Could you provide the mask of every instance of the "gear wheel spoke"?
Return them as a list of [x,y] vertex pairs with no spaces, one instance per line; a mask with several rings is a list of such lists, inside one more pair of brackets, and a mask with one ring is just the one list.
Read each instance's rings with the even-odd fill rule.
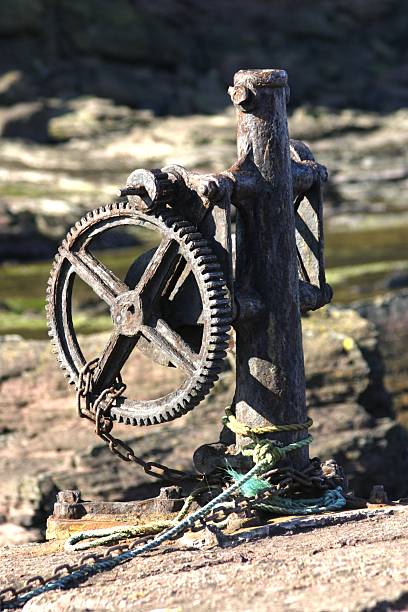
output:
[[158,319],[155,327],[141,326],[141,333],[149,340],[157,344],[166,354],[172,364],[182,369],[187,374],[192,376],[197,366],[198,355],[193,352],[186,342],[185,342],[178,333],[171,329],[169,325],[162,319]]
[[176,267],[178,261],[179,251],[179,246],[177,242],[168,238],[164,238],[155,252],[145,271],[134,290],[140,295],[146,313],[150,313],[154,303],[161,294],[171,274]]
[[[231,308],[222,272],[208,242],[187,222],[176,217],[166,208],[147,213],[142,212],[130,203],[120,203],[93,210],[70,230],[56,257],[47,289],[47,316],[50,336],[61,366],[70,382],[78,386],[79,374],[85,363],[75,332],[71,314],[72,291],[75,274],[85,281],[102,299],[110,304],[114,330],[100,357],[93,376],[95,389],[98,393],[107,388],[118,377],[123,366],[135,347],[149,355],[148,346],[159,350],[167,364],[177,366],[186,376],[177,389],[157,399],[139,400],[121,396],[116,399],[110,410],[111,418],[128,424],[148,425],[171,420],[196,407],[209,392],[223,366],[231,319]],[[126,225],[143,227],[161,233],[161,242],[149,262],[144,265],[136,282],[127,284],[120,280],[87,251],[93,238],[108,230]],[[162,310],[172,294],[175,283],[185,269],[194,277],[202,306],[200,321],[200,343],[192,348],[182,335],[165,320]],[[191,307],[188,301],[182,308]]]
[[121,370],[132,352],[138,341],[138,336],[129,337],[122,335],[115,329],[111,335],[99,359],[98,365],[94,373],[94,378],[95,390],[98,392],[111,385],[120,374]]
[[119,280],[116,276],[91,254],[84,249],[75,252],[63,247],[60,250],[60,255],[66,258],[71,264],[76,274],[104,301],[111,307],[115,300],[121,293],[127,292],[128,288],[125,283]]

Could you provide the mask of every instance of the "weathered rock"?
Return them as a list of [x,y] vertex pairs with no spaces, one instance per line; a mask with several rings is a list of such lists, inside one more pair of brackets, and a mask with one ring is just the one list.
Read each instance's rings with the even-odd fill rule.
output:
[[314,421],[315,433],[311,453],[324,458],[334,457],[339,464],[343,466],[349,479],[349,485],[358,495],[368,496],[372,486],[383,483],[387,491],[392,497],[408,495],[408,482],[405,476],[408,469],[408,433],[403,426],[395,422],[391,391],[385,383],[386,362],[381,351],[381,343],[376,325],[361,316],[356,310],[330,307],[312,314],[303,320],[306,377],[309,412]]
[[404,289],[395,294],[390,294],[377,298],[373,301],[357,305],[358,313],[376,326],[378,333],[378,347],[383,365],[383,383],[385,388],[390,395],[393,408],[404,423],[408,423],[408,356],[407,352],[408,334],[408,290]]
[[39,102],[22,102],[6,109],[0,109],[0,135],[5,138],[16,138],[32,140],[39,142],[49,142],[48,123],[51,117],[58,111],[55,105],[37,101]]
[[[137,167],[162,167],[175,161],[188,168],[216,171],[228,167],[235,158],[235,119],[231,108],[216,116],[205,116],[154,118],[151,111],[137,111],[103,100],[79,98],[60,103],[50,100],[45,105],[53,111],[41,126],[43,139],[52,139],[54,144],[39,144],[4,138],[0,152],[2,200],[0,204],[1,259],[7,258],[6,241],[10,248],[11,260],[19,249],[18,259],[32,259],[34,250],[27,249],[24,240],[14,240],[19,228],[26,223],[25,213],[34,217],[29,242],[35,242],[39,257],[45,257],[55,249],[40,249],[41,236],[61,240],[67,227],[85,211],[114,199],[118,188],[123,185],[131,169]],[[312,139],[315,156],[329,167],[331,174],[325,205],[327,223],[326,242],[327,259],[336,294],[343,302],[359,298],[351,292],[363,286],[368,295],[385,292],[384,281],[391,273],[407,274],[404,250],[408,240],[408,219],[405,200],[399,196],[407,183],[408,113],[402,110],[388,116],[353,111],[331,112],[326,109],[298,109],[290,120],[290,132],[293,137]],[[62,208],[66,210],[65,220],[61,216]],[[184,94],[179,93],[177,100],[182,101]],[[40,222],[46,227],[44,232],[40,230]],[[367,250],[366,243],[373,247]]]
[[[33,77],[43,96],[100,95],[144,109],[146,96],[150,106],[160,112],[195,112],[206,109],[218,112],[227,102],[219,93],[236,70],[249,65],[258,66],[277,65],[288,70],[293,83],[292,98],[296,105],[307,100],[312,103],[347,108],[351,106],[388,110],[403,107],[407,103],[404,38],[406,25],[404,6],[399,0],[378,0],[375,5],[369,0],[347,3],[343,0],[298,2],[291,0],[283,4],[275,0],[266,6],[262,0],[257,0],[249,4],[244,0],[221,0],[216,7],[203,9],[201,0],[190,0],[187,11],[183,3],[169,3],[163,0],[133,4],[125,0],[118,0],[114,3],[91,0],[61,0],[54,6],[43,0],[2,0],[0,7],[0,67],[5,72],[17,69]],[[359,75],[350,88],[350,74]],[[305,70],[305,64],[313,66],[313,70]],[[184,100],[179,90],[186,90]],[[133,87],[132,74],[138,84]]]
[[48,132],[51,138],[56,141],[62,141],[74,138],[88,139],[111,132],[125,132],[135,126],[147,126],[152,120],[152,113],[148,111],[144,113],[132,111],[129,107],[121,106],[116,106],[109,100],[97,98],[79,98],[66,104],[64,113],[50,120],[48,126]]
[[9,36],[13,34],[22,34],[37,33],[41,32],[43,25],[42,21],[44,14],[44,0],[16,0],[12,2],[10,1],[2,2],[0,9],[0,34]]
[[0,106],[8,106],[23,101],[27,101],[33,98],[36,93],[36,89],[30,80],[27,75],[18,70],[12,70],[0,76]]
[[[102,572],[72,588],[45,593],[25,604],[25,611],[38,612],[101,610],[112,612],[119,610],[201,610],[235,612],[262,610],[269,612],[343,612],[347,610],[385,611],[406,609],[408,601],[406,586],[407,578],[406,556],[408,548],[406,508],[399,511],[389,508],[384,512],[370,513],[367,518],[293,534],[289,528],[286,533],[230,548],[207,546],[200,550],[188,546],[180,549],[177,541],[153,553],[141,556],[110,571]],[[40,574],[48,576],[56,565],[77,563],[83,553],[65,553],[56,542],[15,547],[5,547],[1,550],[0,581],[2,585],[23,584],[28,577]]]
[[350,308],[329,307],[303,318],[303,332],[305,356],[305,364],[307,375],[307,391],[308,401],[311,408],[345,402],[359,404],[370,414],[376,416],[393,416],[392,403],[386,388],[383,383],[384,365],[378,342],[378,329],[366,319],[359,315],[357,311]]

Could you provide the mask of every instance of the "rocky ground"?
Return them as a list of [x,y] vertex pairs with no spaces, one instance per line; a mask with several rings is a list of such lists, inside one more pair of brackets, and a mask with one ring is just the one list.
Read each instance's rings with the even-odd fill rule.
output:
[[[0,203],[1,260],[6,260],[50,257],[67,229],[83,212],[113,199],[119,186],[123,186],[130,171],[138,167],[160,167],[172,163],[178,163],[190,169],[220,171],[229,167],[235,159],[235,117],[231,108],[218,115],[156,118],[151,112],[115,106],[108,100],[89,98],[70,101],[61,115],[47,121],[46,128],[60,144],[38,144],[17,139],[3,138],[0,150],[2,196]],[[393,234],[394,242],[403,245],[407,234],[399,235],[407,226],[407,205],[403,193],[408,181],[408,113],[402,110],[386,115],[348,110],[335,112],[319,107],[302,107],[294,111],[290,118],[290,135],[309,143],[317,159],[328,167],[331,176],[326,195],[326,213],[330,216],[328,230],[348,234],[354,231],[386,229]],[[7,110],[0,111],[0,123],[7,124]]]
[[[245,543],[233,548],[208,547],[198,550],[173,544],[92,578],[73,589],[44,594],[26,604],[23,610],[36,611],[125,610],[157,610],[180,611],[219,610],[243,612],[249,610],[327,612],[382,612],[407,609],[408,602],[406,557],[408,550],[407,511],[394,512],[344,524],[293,534],[289,532],[259,541]],[[0,580],[2,585],[14,584],[34,574],[49,575],[52,568],[63,563],[79,561],[80,553],[62,553],[60,545],[53,543],[1,548]]]

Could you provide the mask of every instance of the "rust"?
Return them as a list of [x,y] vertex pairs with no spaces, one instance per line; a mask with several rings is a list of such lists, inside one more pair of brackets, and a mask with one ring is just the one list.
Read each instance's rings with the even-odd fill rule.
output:
[[[239,70],[229,91],[237,113],[238,160],[224,172],[203,175],[174,164],[162,169],[134,169],[118,194],[122,201],[91,211],[69,231],[56,256],[47,290],[47,316],[50,336],[60,364],[70,382],[76,386],[79,415],[93,421],[96,432],[120,459],[140,465],[148,475],[175,483],[196,477],[138,457],[134,451],[111,433],[114,421],[135,425],[152,425],[178,418],[198,405],[207,396],[222,369],[229,341],[228,336],[232,319],[236,331],[237,381],[234,405],[238,418],[251,426],[306,421],[305,387],[300,315],[330,302],[333,293],[325,280],[322,187],[327,178],[326,168],[315,161],[310,149],[302,142],[289,140],[287,125],[288,78],[284,70]],[[112,333],[100,356],[86,363],[71,318],[72,287],[75,276],[81,278],[111,310]],[[133,262],[123,280],[119,278],[91,253],[92,241],[102,233],[125,225],[155,230],[160,236],[160,246]],[[121,378],[122,369],[134,350],[139,350],[155,362],[180,369],[185,379],[174,391],[156,400],[145,401],[128,396]],[[305,449],[288,458],[292,468],[305,470],[309,462]],[[303,436],[304,432],[287,432],[276,435],[279,442],[289,443]],[[232,246],[231,205],[237,208],[235,255]],[[72,498],[57,503],[74,506],[80,502]],[[187,326],[190,332],[187,338],[181,331]],[[237,439],[237,451],[246,440]]]

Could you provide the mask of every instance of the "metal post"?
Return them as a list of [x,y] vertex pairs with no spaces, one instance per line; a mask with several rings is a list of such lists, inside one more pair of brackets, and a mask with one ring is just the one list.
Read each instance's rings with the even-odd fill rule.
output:
[[[291,168],[286,109],[286,100],[288,92],[286,72],[281,70],[248,70],[236,72],[230,93],[237,112],[238,126],[238,166],[255,179],[256,187],[238,202],[236,261],[236,297],[258,294],[263,306],[256,315],[239,318],[236,326],[237,362],[235,405],[237,418],[251,427],[269,425],[305,422],[307,418],[306,410],[304,368],[299,301],[299,283],[297,263]],[[308,460],[308,450],[304,449],[288,455],[287,462],[297,468],[304,468]],[[271,436],[286,444],[304,437],[306,432],[285,432]],[[238,437],[238,448],[244,441]]]

